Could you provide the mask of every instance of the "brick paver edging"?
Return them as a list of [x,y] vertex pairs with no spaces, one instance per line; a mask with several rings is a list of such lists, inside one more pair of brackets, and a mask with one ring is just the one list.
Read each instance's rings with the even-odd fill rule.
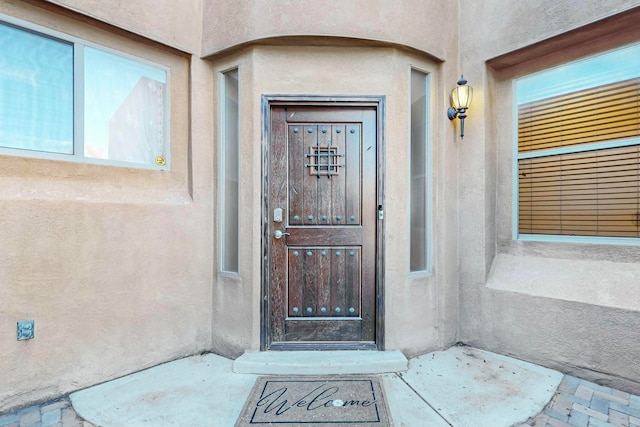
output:
[[640,427],[640,396],[634,395],[587,381],[571,376],[565,375],[553,398],[540,414],[518,427]]
[[53,401],[27,407],[11,413],[4,414],[0,414],[0,427],[95,427],[95,426],[79,417],[72,406],[68,396],[63,397],[63,398]]

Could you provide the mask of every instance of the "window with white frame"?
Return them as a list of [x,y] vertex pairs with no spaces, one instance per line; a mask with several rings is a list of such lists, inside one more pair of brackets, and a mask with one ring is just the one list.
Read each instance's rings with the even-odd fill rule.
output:
[[240,164],[239,155],[239,92],[238,69],[233,69],[222,74],[220,97],[221,112],[220,155],[219,171],[221,176],[219,187],[220,220],[219,224],[220,246],[220,270],[224,272],[237,273],[239,269],[239,183],[240,173],[239,168]]
[[0,150],[0,154],[68,160],[155,169],[167,169],[169,152],[167,126],[168,119],[167,68],[96,46],[82,40],[11,19],[0,18]]
[[430,150],[428,132],[429,99],[428,95],[429,85],[428,75],[412,68],[411,73],[410,91],[411,97],[410,130],[410,226],[409,234],[410,272],[430,271],[430,249],[431,245],[430,238],[430,189],[431,185],[430,174]]
[[520,78],[516,81],[517,131],[514,147],[514,213],[514,235],[519,239],[586,241],[614,241],[624,243],[637,243],[640,236],[640,44],[636,44]]

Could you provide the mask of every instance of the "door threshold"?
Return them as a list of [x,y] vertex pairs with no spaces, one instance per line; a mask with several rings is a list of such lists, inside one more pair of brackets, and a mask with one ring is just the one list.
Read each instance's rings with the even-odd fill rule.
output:
[[242,374],[273,375],[337,375],[360,374],[377,374],[406,371],[408,367],[408,361],[401,351],[265,351],[261,352],[249,352],[245,353],[233,362],[232,372]]
[[377,344],[374,342],[321,342],[299,341],[288,341],[284,342],[279,342],[271,343],[267,349],[270,351],[331,351],[335,350],[346,351],[375,351],[379,350]]

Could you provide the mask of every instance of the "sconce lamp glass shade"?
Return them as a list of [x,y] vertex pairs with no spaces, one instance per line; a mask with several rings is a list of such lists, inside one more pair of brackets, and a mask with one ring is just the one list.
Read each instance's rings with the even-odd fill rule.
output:
[[469,86],[462,75],[461,78],[457,83],[458,86],[452,90],[450,99],[451,105],[448,109],[447,114],[450,121],[456,118],[460,119],[461,137],[464,137],[464,120],[467,116],[465,111],[469,108],[473,95],[473,88]]
[[457,82],[458,86],[452,90],[451,95],[451,104],[456,110],[460,110],[469,108],[473,95],[473,88],[468,85],[466,80],[462,76],[461,79]]

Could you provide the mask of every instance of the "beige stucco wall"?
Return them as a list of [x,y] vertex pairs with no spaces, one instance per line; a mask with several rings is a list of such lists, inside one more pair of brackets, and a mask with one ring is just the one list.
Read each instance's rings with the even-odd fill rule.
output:
[[[514,241],[512,234],[512,207],[513,79],[521,75],[640,39],[640,33],[621,21],[598,22],[638,4],[637,1],[582,2],[578,8],[573,1],[511,2],[495,0],[469,5],[461,14],[461,27],[467,30],[461,41],[461,67],[478,94],[469,113],[467,132],[459,161],[460,173],[460,341],[531,361],[636,392],[640,391],[640,361],[637,357],[640,338],[640,304],[632,298],[637,287],[640,252],[637,246],[553,243]],[[568,31],[580,28],[577,37]]]
[[[134,42],[92,25],[20,2],[0,3],[0,13],[56,30],[164,65],[170,69],[170,105],[171,171],[155,171],[6,156],[0,157],[0,410],[59,395],[189,354],[210,349],[212,261],[212,200],[211,95],[213,91],[210,71],[206,63],[172,51]],[[35,338],[27,341],[16,341],[16,321],[24,319],[35,320]],[[201,90],[190,94],[189,80],[198,80]],[[191,101],[194,107],[189,117]]]
[[[289,0],[285,1],[271,0],[240,0],[231,2],[224,0],[204,0],[204,22],[202,55],[211,55],[253,41],[275,38],[301,36],[343,37],[396,44],[420,50],[441,59],[452,60],[455,55],[457,33],[456,29],[458,5],[454,2],[445,2],[437,0],[405,0],[401,4],[384,0],[345,0],[341,1],[311,0]],[[326,40],[317,42],[323,46]]]
[[[640,251],[636,246],[586,245],[512,241],[511,228],[512,78],[599,50],[640,40],[636,25],[609,25],[604,33],[598,21],[637,5],[637,0],[583,1],[578,8],[572,0],[453,2],[411,0],[406,2],[350,0],[334,4],[319,0],[240,0],[120,1],[78,0],[0,0],[0,12],[165,65],[171,69],[171,171],[162,172],[0,156],[0,411],[74,390],[188,354],[208,350],[232,357],[260,347],[262,128],[260,97],[264,94],[385,95],[385,346],[412,355],[448,346],[457,340],[640,392],[640,309],[624,290],[634,291]],[[413,66],[431,75],[433,181],[433,273],[426,275],[408,274],[408,108],[409,70]],[[241,164],[240,274],[217,274],[217,88],[219,72],[238,66],[241,74]],[[445,115],[449,92],[462,72],[476,90],[463,141]],[[36,339],[16,342],[15,322],[34,318]],[[591,24],[586,33],[567,39],[565,32]],[[589,261],[587,272],[564,270]],[[598,34],[580,45],[583,35]],[[617,293],[606,291],[614,281]]]
[[[45,0],[49,2],[128,31],[134,34],[138,34],[150,39],[187,52],[196,53],[200,52],[200,47],[202,32],[202,20],[203,0],[107,0]],[[41,0],[35,0],[34,3],[41,2]]]
[[[454,130],[437,118],[444,115],[445,93],[442,89],[441,64],[391,48],[356,47],[256,46],[213,64],[218,73],[238,65],[240,78],[241,132],[241,264],[239,277],[220,276],[214,290],[213,342],[216,350],[233,356],[245,350],[260,350],[260,317],[262,230],[261,216],[262,154],[261,95],[385,95],[385,208],[384,243],[385,349],[401,349],[410,356],[455,343],[457,310],[455,252],[447,249],[452,245],[446,240],[447,233],[455,233],[455,215],[449,215],[455,208],[455,171],[451,163],[457,146],[443,142]],[[431,274],[409,275],[408,257],[409,119],[409,79],[411,66],[430,74],[434,117],[431,132],[434,162],[434,222],[438,224],[434,236],[434,270]]]
[[[455,55],[444,65],[432,59],[454,54],[457,44],[456,31],[439,32],[434,25],[456,11],[456,5],[434,5],[428,13],[390,11],[381,19],[379,10],[365,10],[365,15],[380,21],[375,25],[362,20],[363,3],[341,12],[338,30],[335,22],[307,28],[303,24],[282,33],[284,21],[261,26],[237,39],[224,39],[235,31],[243,9],[254,9],[255,23],[272,4],[251,2],[227,11],[228,4],[217,4],[203,15],[199,1],[110,3],[67,0],[45,2],[2,0],[1,13],[165,65],[171,70],[171,171],[161,172],[2,156],[2,225],[6,238],[0,243],[2,283],[0,321],[0,343],[1,370],[0,410],[45,399],[188,354],[208,349],[231,357],[260,347],[261,135],[260,95],[268,94],[386,95],[386,153],[388,168],[386,218],[393,218],[385,230],[387,261],[385,271],[386,348],[401,349],[410,355],[447,346],[455,341],[457,328],[456,250],[449,237],[456,232],[456,145],[442,144],[455,130],[441,120],[447,96],[442,77],[457,65]],[[434,183],[434,269],[430,275],[408,275],[407,221],[409,69],[412,65],[430,73],[434,116],[432,134],[435,178]],[[241,248],[240,275],[217,274],[216,217],[217,71],[240,66],[242,138]],[[235,45],[244,45],[231,56],[218,54],[213,60],[196,59],[202,40],[224,42],[205,54],[216,53]],[[36,339],[22,342],[15,341],[15,321],[35,318]],[[300,36],[287,47],[252,47],[253,40],[284,35]],[[342,47],[317,48],[317,35],[330,34],[326,44]],[[409,17],[416,32],[398,24]],[[384,47],[405,43],[410,49]],[[392,36],[392,25],[401,37]]]

